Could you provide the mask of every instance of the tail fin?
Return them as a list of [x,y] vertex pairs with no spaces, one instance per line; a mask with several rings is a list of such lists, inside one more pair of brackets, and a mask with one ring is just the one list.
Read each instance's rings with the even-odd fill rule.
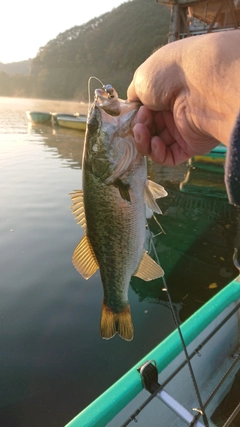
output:
[[103,303],[102,308],[101,322],[100,326],[101,334],[104,339],[109,339],[113,337],[117,332],[120,337],[130,342],[133,338],[133,326],[131,316],[130,308],[129,303],[123,311],[118,313],[114,313],[111,309]]

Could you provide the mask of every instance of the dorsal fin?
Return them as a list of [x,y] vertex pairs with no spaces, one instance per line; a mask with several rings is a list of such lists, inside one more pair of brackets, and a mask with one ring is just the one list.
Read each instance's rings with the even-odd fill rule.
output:
[[71,198],[72,202],[71,208],[75,217],[75,218],[82,227],[86,230],[86,223],[84,206],[83,193],[83,191],[81,190],[76,190],[72,193],[70,193]]
[[145,281],[148,281],[156,279],[161,277],[165,274],[164,273],[163,269],[145,252],[142,258],[138,268],[134,275],[135,276],[140,278]]
[[150,180],[147,180],[144,187],[144,198],[147,205],[151,210],[157,213],[161,214],[162,212],[160,208],[156,202],[156,199],[167,196],[168,193],[166,191],[162,186]]
[[89,278],[96,272],[99,267],[98,263],[95,256],[92,246],[87,236],[85,234],[75,249],[73,254],[72,261],[74,266],[84,279],[88,279]]

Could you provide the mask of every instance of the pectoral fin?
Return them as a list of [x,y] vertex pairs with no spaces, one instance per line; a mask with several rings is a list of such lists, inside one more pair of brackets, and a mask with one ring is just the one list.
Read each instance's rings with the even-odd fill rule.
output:
[[147,184],[149,189],[151,192],[153,197],[156,199],[164,197],[168,195],[167,191],[164,188],[164,187],[159,184],[156,183],[150,180],[147,180]]
[[150,180],[147,180],[144,187],[144,198],[147,205],[151,210],[157,213],[161,214],[162,212],[155,199],[161,198],[167,196],[168,193],[166,191],[162,186]]
[[99,267],[98,263],[95,256],[93,249],[89,240],[87,236],[85,234],[75,249],[73,254],[72,261],[74,266],[84,279],[88,279],[89,278],[96,272]]
[[145,281],[148,281],[156,279],[161,277],[165,274],[164,273],[163,269],[145,252],[138,268],[134,275],[135,276],[140,278]]
[[129,190],[130,186],[129,184],[125,184],[119,179],[114,182],[114,186],[119,189],[119,192],[122,198],[123,199],[129,202],[131,202]]
[[75,218],[82,227],[86,230],[86,223],[84,206],[83,193],[83,191],[81,190],[77,190],[70,194],[72,202],[71,208],[75,217]]

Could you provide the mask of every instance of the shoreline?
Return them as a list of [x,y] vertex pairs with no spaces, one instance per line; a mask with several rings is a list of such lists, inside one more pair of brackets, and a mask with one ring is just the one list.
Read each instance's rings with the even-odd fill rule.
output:
[[81,114],[88,114],[88,104],[82,102],[71,100],[54,100],[31,98],[9,97],[0,97],[0,103],[6,107],[11,108],[11,106],[18,104],[22,106],[27,110],[46,111],[64,113],[75,113],[77,112]]

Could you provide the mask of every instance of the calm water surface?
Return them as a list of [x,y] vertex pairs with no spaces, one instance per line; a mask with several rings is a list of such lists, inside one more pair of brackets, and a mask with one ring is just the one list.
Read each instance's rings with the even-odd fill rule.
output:
[[[84,135],[79,132],[43,125],[29,125],[24,111],[31,109],[46,111],[83,112],[87,109],[82,105],[34,100],[0,98],[0,294],[0,379],[0,427],[38,427],[43,426],[62,427],[88,404],[122,375],[173,330],[174,326],[166,295],[162,290],[162,282],[156,281],[148,283],[132,278],[129,294],[135,331],[133,342],[126,342],[117,337],[109,341],[102,340],[99,331],[99,321],[103,294],[99,272],[86,283],[76,271],[71,262],[72,252],[82,236],[82,229],[76,223],[69,207],[71,203],[69,192],[81,188],[81,160]],[[173,169],[164,168],[149,163],[149,176],[166,187],[170,195],[159,203],[164,214],[158,218],[165,232],[154,239],[180,321],[184,320],[238,274],[232,263],[233,246],[238,236],[238,212],[226,202],[222,173],[214,171],[201,173],[198,169],[183,165]],[[178,186],[184,181],[193,184],[194,192],[182,193]],[[159,232],[158,226],[151,219],[150,226],[155,235]],[[212,185],[219,197],[208,196]]]

